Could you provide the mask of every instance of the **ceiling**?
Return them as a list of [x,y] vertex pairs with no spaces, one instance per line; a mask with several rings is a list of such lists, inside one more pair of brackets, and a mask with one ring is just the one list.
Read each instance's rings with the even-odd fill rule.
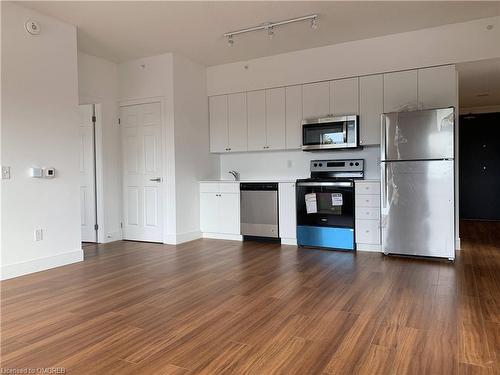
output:
[[500,105],[500,58],[465,63],[456,65],[459,73],[459,97],[460,107],[464,108]]
[[[500,15],[500,2],[484,1],[375,2],[295,1],[235,1],[231,2],[213,1],[194,2],[152,1],[29,1],[22,4],[78,27],[78,48],[85,52],[117,62],[169,52],[178,52],[207,66],[250,59],[303,49],[397,33],[492,16]],[[306,21],[284,26],[275,30],[275,37],[270,41],[265,32],[257,32],[235,37],[235,46],[229,47],[223,33],[272,21],[277,21],[315,13],[319,14],[319,29],[313,30]]]

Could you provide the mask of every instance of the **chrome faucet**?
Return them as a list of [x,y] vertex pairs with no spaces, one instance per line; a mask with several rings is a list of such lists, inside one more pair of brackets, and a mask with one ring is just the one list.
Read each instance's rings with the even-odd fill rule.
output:
[[239,181],[240,180],[240,176],[239,172],[232,170],[227,173],[231,174],[233,176],[235,181]]

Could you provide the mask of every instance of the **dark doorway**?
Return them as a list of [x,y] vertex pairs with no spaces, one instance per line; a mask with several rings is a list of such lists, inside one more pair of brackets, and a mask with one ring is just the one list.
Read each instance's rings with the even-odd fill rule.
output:
[[500,113],[487,113],[485,114],[472,114],[460,116],[459,129],[459,192],[460,218],[472,220],[500,220]]

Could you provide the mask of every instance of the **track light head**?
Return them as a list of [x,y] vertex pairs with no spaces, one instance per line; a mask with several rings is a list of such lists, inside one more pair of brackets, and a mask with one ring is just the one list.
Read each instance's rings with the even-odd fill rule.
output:
[[268,35],[268,37],[271,41],[274,37],[274,31],[273,27],[268,27],[267,29]]
[[228,35],[228,44],[230,47],[234,45],[233,35],[232,37],[232,35]]
[[317,18],[315,17],[311,19],[311,28],[315,30],[318,29],[318,25]]

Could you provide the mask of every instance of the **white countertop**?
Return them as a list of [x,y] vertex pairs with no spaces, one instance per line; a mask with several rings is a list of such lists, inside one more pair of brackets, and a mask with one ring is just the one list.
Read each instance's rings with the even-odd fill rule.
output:
[[297,181],[289,179],[288,180],[282,179],[252,179],[254,180],[243,179],[238,181],[230,180],[219,180],[213,179],[215,180],[201,180],[200,183],[207,183],[211,182],[216,183],[249,183],[254,182],[275,183],[294,183]]
[[[202,180],[198,182],[203,183],[211,183],[209,182],[216,183],[250,183],[254,182],[275,183],[295,183],[297,179],[253,179],[251,180],[245,179],[237,181],[231,180],[220,180],[215,179],[211,180]],[[380,182],[380,180],[376,179],[365,179],[361,180],[357,180],[355,181],[361,183],[366,182]]]

